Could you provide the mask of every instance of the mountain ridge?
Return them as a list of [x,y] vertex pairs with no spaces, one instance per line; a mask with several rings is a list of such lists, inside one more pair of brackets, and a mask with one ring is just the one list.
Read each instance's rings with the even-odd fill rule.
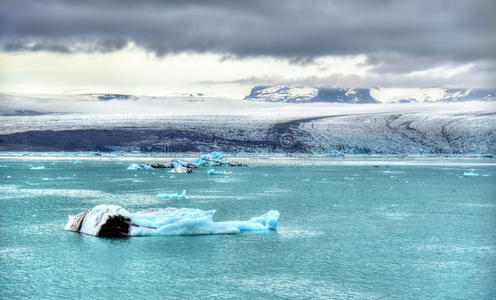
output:
[[374,103],[399,103],[432,102],[453,102],[476,101],[496,101],[496,89],[462,88],[428,88],[420,89],[378,88],[336,88],[291,86],[278,86],[260,85],[252,88],[249,95],[242,99],[246,101],[267,102],[296,103],[311,103],[318,102],[341,103],[369,104]]

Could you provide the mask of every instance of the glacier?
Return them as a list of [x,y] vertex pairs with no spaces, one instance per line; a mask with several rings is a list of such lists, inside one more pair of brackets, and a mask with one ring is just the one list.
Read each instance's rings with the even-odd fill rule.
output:
[[265,214],[250,219],[246,221],[228,221],[216,222],[212,220],[216,210],[209,210],[205,211],[200,209],[186,208],[154,208],[132,213],[119,206],[113,205],[99,205],[77,215],[68,217],[68,221],[64,229],[70,231],[78,232],[90,235],[106,237],[165,235],[194,235],[217,234],[234,234],[246,231],[254,231],[273,230],[277,227],[280,214],[277,210],[271,210]]
[[[0,110],[39,110],[41,115],[0,115],[0,151],[110,151],[159,153],[184,152],[206,153],[214,151],[232,153],[238,152],[317,153],[338,156],[345,154],[496,154],[496,107],[493,101],[404,103],[400,104],[379,104],[314,103],[302,104],[204,99],[200,103],[167,98],[170,103],[165,111],[162,99],[141,98],[116,104],[111,101],[91,101],[72,96],[67,102],[63,99],[15,98],[0,97]],[[198,165],[214,167],[223,160],[210,155],[196,159]],[[360,95],[360,90],[342,90],[344,97],[356,97]],[[457,97],[465,94],[455,91],[443,91],[442,95],[450,93]],[[191,168],[186,162],[176,162],[182,167]],[[490,97],[492,93],[479,91],[483,95]],[[66,106],[70,101],[74,105]]]

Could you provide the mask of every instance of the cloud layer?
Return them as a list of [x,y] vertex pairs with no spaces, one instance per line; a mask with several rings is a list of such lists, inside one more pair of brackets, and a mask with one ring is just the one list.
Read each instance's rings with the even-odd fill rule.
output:
[[492,14],[496,11],[496,2],[492,1],[388,1],[228,1],[40,1],[6,0],[1,3],[1,31],[4,48],[8,50],[22,49],[64,51],[112,51],[124,47],[127,43],[132,42],[158,54],[188,51],[206,51],[223,52],[241,56],[254,55],[263,55],[295,57],[392,52],[407,55],[467,60],[495,58],[496,36],[494,32],[496,20]]
[[308,63],[319,57],[350,55],[366,55],[368,64],[376,74],[405,74],[440,66],[455,66],[470,65],[487,83],[496,81],[491,71],[496,68],[496,19],[493,15],[496,10],[496,1],[490,0],[402,1],[384,0],[374,1],[264,0],[242,1],[164,1],[100,0],[86,1],[54,0],[40,1],[18,0],[5,0],[0,3],[0,33],[1,49],[6,52],[33,51],[46,51],[67,53],[90,52],[111,52],[123,49],[131,44],[144,49],[159,56],[186,52],[223,54],[227,59],[266,56],[287,59],[294,63]]

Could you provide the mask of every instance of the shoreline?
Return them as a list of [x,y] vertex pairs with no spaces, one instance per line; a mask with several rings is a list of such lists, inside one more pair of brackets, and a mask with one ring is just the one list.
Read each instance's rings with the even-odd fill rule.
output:
[[[362,165],[383,166],[423,165],[428,166],[496,166],[496,159],[487,154],[445,155],[436,155],[428,154],[424,155],[416,154],[404,155],[350,154],[342,156],[331,156],[319,154],[305,154],[259,153],[247,154],[223,153],[228,161],[234,161],[251,165],[286,166],[358,166]],[[0,161],[11,160],[38,161],[103,161],[138,162],[142,163],[149,162],[167,162],[173,159],[178,159],[190,161],[205,153],[105,153],[83,152],[0,152]]]

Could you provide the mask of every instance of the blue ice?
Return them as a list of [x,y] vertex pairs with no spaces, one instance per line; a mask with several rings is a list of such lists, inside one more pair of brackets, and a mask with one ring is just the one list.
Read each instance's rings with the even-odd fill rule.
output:
[[176,193],[160,193],[155,196],[159,198],[170,199],[187,199],[186,190],[182,190],[184,191],[180,194]]
[[224,171],[222,172],[214,170],[216,169],[211,169],[206,173],[209,175],[228,175],[233,173],[231,172]]
[[224,158],[222,153],[220,152],[213,152],[209,155],[203,155],[193,160],[194,164],[200,167],[211,166],[221,166],[226,164],[227,162],[226,158]]
[[141,165],[134,163],[133,163],[126,169],[131,170],[151,170],[154,169],[150,166],[148,165]]
[[163,209],[153,209],[141,212],[130,214],[131,222],[139,226],[132,226],[130,236],[157,235],[189,235],[212,234],[230,234],[239,233],[243,231],[254,231],[276,229],[279,217],[279,212],[274,209],[261,216],[252,218],[246,221],[236,221],[214,222],[213,217],[216,210],[210,210],[206,211],[198,209],[184,208],[167,208]]
[[107,224],[108,220],[116,216],[121,216],[125,218],[129,218],[131,225],[127,235],[134,236],[161,235],[191,235],[214,234],[230,234],[239,233],[243,231],[263,231],[276,229],[280,215],[278,211],[272,210],[261,216],[252,218],[246,221],[234,221],[214,222],[213,217],[216,210],[209,210],[205,211],[200,209],[186,208],[154,208],[134,213],[130,213],[125,209],[119,206],[113,205],[99,205],[75,216],[69,216],[65,229],[79,232],[91,235],[98,235],[103,225]]

